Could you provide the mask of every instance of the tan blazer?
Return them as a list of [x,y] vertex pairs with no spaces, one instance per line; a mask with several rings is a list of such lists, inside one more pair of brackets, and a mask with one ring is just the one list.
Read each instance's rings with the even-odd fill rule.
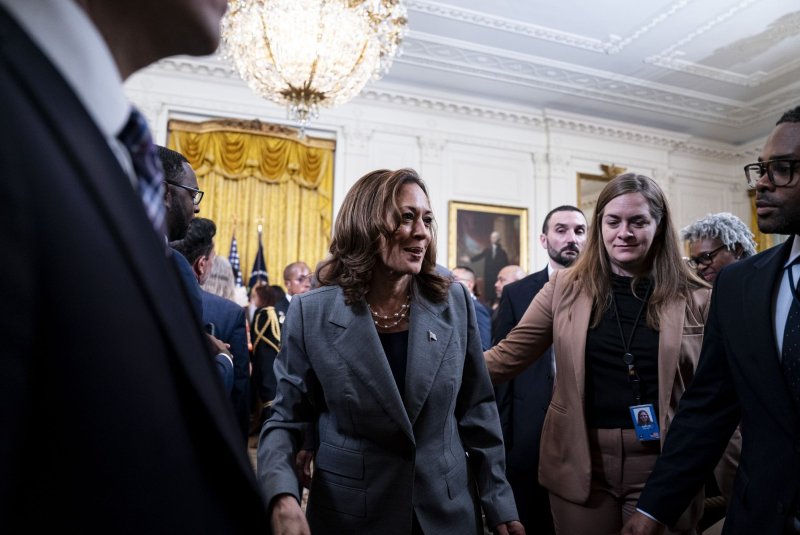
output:
[[[493,382],[503,382],[519,374],[553,344],[557,367],[553,396],[546,415],[542,434],[539,469],[539,482],[551,492],[573,503],[586,503],[590,494],[591,462],[584,408],[585,388],[585,348],[591,313],[591,299],[582,293],[569,303],[564,298],[565,280],[556,272],[536,297],[518,324],[501,343],[484,354]],[[659,402],[659,421],[662,431],[662,443],[681,396],[693,377],[701,347],[705,320],[707,316],[711,289],[695,289],[690,302],[680,296],[671,302],[662,318],[660,327],[658,364]]]

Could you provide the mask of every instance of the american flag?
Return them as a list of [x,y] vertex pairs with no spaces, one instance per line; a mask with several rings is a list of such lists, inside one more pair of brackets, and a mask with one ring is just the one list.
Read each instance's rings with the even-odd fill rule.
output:
[[268,282],[268,274],[266,268],[262,244],[262,225],[258,224],[258,251],[254,262],[249,281],[248,287],[251,288],[260,281]]
[[238,288],[243,286],[243,280],[240,267],[240,258],[239,258],[237,242],[234,233],[232,237],[232,240],[230,248],[229,261],[231,265],[235,278],[235,284]]

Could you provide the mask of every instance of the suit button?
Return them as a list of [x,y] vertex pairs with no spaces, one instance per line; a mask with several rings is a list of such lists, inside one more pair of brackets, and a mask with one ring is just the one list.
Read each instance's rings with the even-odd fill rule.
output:
[[776,508],[776,512],[781,515],[783,515],[785,512],[785,508],[783,503],[779,502],[778,501]]

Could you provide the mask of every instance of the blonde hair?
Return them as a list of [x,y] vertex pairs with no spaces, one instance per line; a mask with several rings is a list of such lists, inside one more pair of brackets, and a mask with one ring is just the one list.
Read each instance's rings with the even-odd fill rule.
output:
[[588,235],[584,249],[573,266],[563,274],[567,283],[565,296],[573,300],[582,291],[592,299],[592,311],[591,328],[599,324],[603,313],[611,304],[611,263],[602,237],[602,220],[605,208],[612,199],[630,193],[640,193],[648,203],[650,214],[656,222],[657,226],[653,241],[646,255],[644,272],[633,277],[631,287],[634,292],[638,281],[648,277],[652,282],[652,289],[647,308],[647,321],[649,328],[658,329],[667,304],[676,296],[681,295],[689,299],[692,289],[709,286],[692,271],[683,260],[677,234],[672,224],[669,204],[663,191],[652,178],[628,172],[618,176],[608,182],[599,195],[593,219],[590,223]]
[[205,284],[201,287],[208,292],[230,300],[235,300],[235,285],[232,267],[228,259],[220,255],[216,255],[213,260],[210,274]]

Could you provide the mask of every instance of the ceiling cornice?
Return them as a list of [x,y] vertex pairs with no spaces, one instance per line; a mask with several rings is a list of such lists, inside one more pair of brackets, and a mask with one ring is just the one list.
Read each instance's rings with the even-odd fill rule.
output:
[[[424,112],[506,124],[524,128],[541,129],[546,128],[664,148],[680,153],[720,160],[740,159],[753,153],[754,143],[740,146],[701,140],[667,131],[551,110],[542,110],[522,107],[514,108],[493,105],[489,102],[470,99],[455,99],[433,91],[423,93],[379,82],[368,86],[353,102],[360,101],[394,107],[402,107]],[[243,83],[233,68],[216,58],[194,58],[178,56],[162,60],[148,69],[170,75],[211,77],[239,85]]]
[[478,26],[502,31],[517,35],[524,36],[609,55],[617,54],[629,45],[667,20],[689,4],[689,0],[677,0],[626,36],[609,35],[606,41],[538,25],[532,24],[462,8],[437,2],[421,0],[408,0],[407,5],[409,10],[467,23]]

